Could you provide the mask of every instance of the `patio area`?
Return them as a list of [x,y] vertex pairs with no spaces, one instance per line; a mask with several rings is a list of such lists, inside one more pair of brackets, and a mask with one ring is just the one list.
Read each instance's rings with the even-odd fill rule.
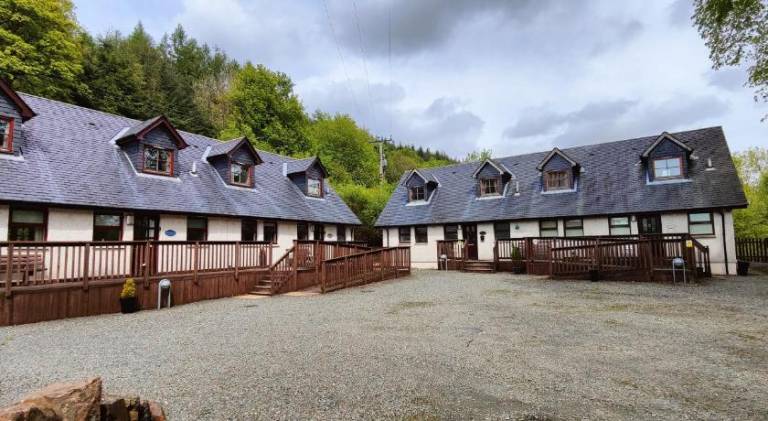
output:
[[198,302],[167,310],[79,318],[0,328],[0,405],[8,404],[33,389],[55,381],[100,375],[108,391],[133,393],[162,402],[171,419],[464,419],[468,418],[593,419],[681,419],[720,418],[751,419],[768,417],[768,305],[768,276],[713,278],[697,285],[549,280],[530,276],[427,271],[414,271],[411,276],[322,295],[299,293],[270,297],[239,297]]

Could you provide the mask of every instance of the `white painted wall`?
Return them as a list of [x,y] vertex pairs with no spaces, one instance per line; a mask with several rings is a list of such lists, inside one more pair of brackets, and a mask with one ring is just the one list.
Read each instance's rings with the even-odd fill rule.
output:
[[[178,215],[160,214],[159,224],[160,230],[158,239],[161,241],[186,241],[187,221],[187,216]],[[171,237],[165,234],[169,230],[175,231],[175,235]]]
[[339,241],[337,237],[337,229],[335,225],[325,225],[325,239],[322,240],[325,241]]
[[9,232],[8,228],[10,213],[10,207],[7,205],[0,205],[0,241],[7,241]]
[[241,221],[239,218],[209,217],[208,220],[208,239],[211,241],[241,241]]
[[[89,210],[71,209],[65,209],[49,208],[48,214],[47,241],[93,241],[93,211]],[[7,236],[7,226],[5,235]]]
[[277,227],[278,233],[278,243],[275,250],[273,250],[273,261],[276,261],[281,256],[290,248],[293,246],[293,242],[297,237],[297,224],[294,222],[279,222]]
[[539,226],[538,221],[534,220],[528,220],[526,221],[515,221],[511,222],[511,228],[510,232],[511,238],[535,237],[539,236]]

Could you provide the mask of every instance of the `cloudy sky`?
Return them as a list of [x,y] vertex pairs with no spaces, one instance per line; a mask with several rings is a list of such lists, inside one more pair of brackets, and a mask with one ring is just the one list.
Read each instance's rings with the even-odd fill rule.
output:
[[742,87],[747,75],[743,69],[711,70],[708,51],[690,22],[692,0],[623,1],[475,0],[315,0],[293,1],[240,0],[130,0],[109,2],[108,8],[102,0],[75,0],[79,22],[94,34],[114,30],[128,33],[139,20],[157,38],[181,23],[192,37],[222,49],[237,59],[261,63],[291,75],[307,110],[348,113],[376,135],[391,136],[397,141],[438,149],[460,158],[473,149],[490,148],[498,156],[621,139],[717,125],[723,126],[733,151],[765,143],[768,124],[759,122],[768,106],[754,102],[752,89]]

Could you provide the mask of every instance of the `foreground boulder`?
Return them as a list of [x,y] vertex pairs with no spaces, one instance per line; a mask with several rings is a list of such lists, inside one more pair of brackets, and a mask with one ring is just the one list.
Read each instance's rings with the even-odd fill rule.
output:
[[152,401],[142,401],[138,397],[114,396],[110,395],[102,397],[102,380],[97,377],[76,382],[56,383],[28,395],[19,402],[9,407],[0,409],[0,421],[165,421],[166,417],[159,403]]

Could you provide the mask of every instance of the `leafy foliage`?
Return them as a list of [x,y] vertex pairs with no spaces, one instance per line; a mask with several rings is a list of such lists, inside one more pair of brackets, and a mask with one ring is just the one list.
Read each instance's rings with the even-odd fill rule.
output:
[[358,231],[362,240],[376,238],[378,234],[373,225],[399,178],[408,169],[450,164],[454,162],[445,154],[411,146],[386,144],[385,153],[389,162],[383,183],[379,177],[379,155],[371,134],[346,115],[331,115],[318,111],[312,116],[308,116],[288,75],[248,62],[240,64],[220,51],[189,37],[181,26],[155,42],[140,23],[126,36],[116,31],[93,38],[80,28],[75,19],[72,0],[0,0],[0,73],[12,79],[15,89],[141,120],[164,114],[179,129],[223,139],[229,139],[245,135],[259,148],[296,157],[318,155],[331,174],[330,182],[366,226]]
[[82,32],[74,17],[72,0],[47,1],[33,0],[0,1],[0,74],[14,82],[16,88],[32,94],[63,100],[67,100],[73,98],[73,93],[83,89],[80,79],[82,72],[82,54],[80,46]]
[[718,69],[724,66],[735,66],[744,63],[748,64],[748,85],[756,89],[756,100],[768,101],[768,5],[765,0],[694,0],[695,7],[694,22],[710,50],[710,57],[713,63],[713,68]]
[[755,147],[742,152],[733,154],[733,159],[750,205],[747,209],[738,209],[734,211],[734,228],[738,237],[758,237],[763,238],[768,237],[768,149]]
[[120,294],[120,298],[131,298],[136,296],[136,289],[135,282],[133,278],[127,278],[124,283]]

